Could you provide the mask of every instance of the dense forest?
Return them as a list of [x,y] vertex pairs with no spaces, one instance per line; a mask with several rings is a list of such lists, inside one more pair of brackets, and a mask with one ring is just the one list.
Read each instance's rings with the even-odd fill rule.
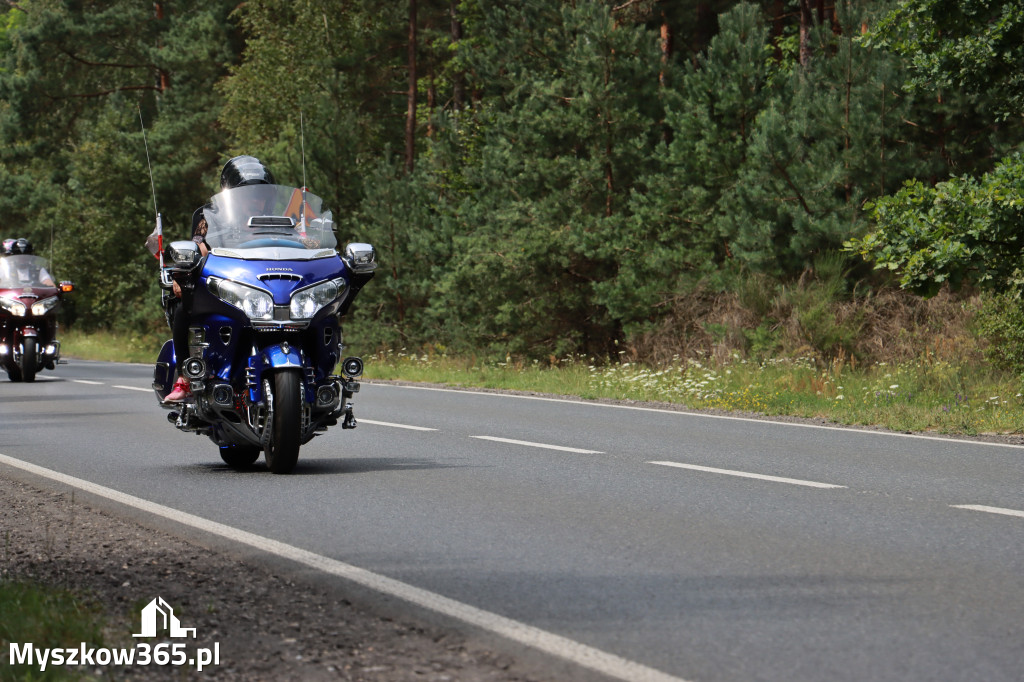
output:
[[[924,296],[951,290],[991,291],[989,315],[1012,316],[1024,274],[1018,233],[1024,208],[1024,125],[1024,1],[722,0],[374,0],[0,0],[0,237],[28,236],[78,288],[68,322],[85,329],[162,333],[155,262],[143,245],[159,210],[171,238],[188,238],[192,211],[214,193],[221,164],[237,153],[258,155],[284,184],[306,184],[334,208],[341,241],[369,241],[378,248],[379,275],[363,292],[345,332],[366,348],[405,348],[545,358],[579,354],[608,358],[627,346],[643,357],[686,350],[689,338],[735,337],[737,347],[766,354],[781,348],[778,298],[787,294],[811,349],[821,354],[856,353],[857,313],[841,317],[842,303],[899,287]],[[686,326],[688,311],[726,295],[744,302],[745,317],[729,325]]]

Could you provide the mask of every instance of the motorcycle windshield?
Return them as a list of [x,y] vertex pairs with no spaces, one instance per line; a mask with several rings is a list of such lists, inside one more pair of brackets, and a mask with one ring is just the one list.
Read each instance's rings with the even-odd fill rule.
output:
[[333,231],[332,213],[322,208],[322,198],[291,186],[258,184],[229,189],[213,196],[203,211],[207,221],[206,243],[212,248],[245,249],[271,246],[309,249],[337,248],[337,241]]
[[14,289],[38,287],[55,287],[54,281],[46,269],[47,262],[43,257],[32,255],[14,255],[0,258],[0,289]]

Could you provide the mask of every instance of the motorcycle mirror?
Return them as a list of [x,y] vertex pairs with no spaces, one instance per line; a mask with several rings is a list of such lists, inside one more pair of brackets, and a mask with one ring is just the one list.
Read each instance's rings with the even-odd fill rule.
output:
[[202,258],[198,243],[190,241],[175,241],[171,242],[165,247],[164,254],[164,262],[166,266],[175,271],[182,272],[192,271]]
[[73,283],[69,281],[61,281],[59,285],[60,291],[66,293],[73,291],[74,287]]
[[349,266],[354,273],[365,273],[372,272],[376,269],[377,265],[375,258],[375,250],[372,245],[365,243],[351,243],[347,245],[345,253]]

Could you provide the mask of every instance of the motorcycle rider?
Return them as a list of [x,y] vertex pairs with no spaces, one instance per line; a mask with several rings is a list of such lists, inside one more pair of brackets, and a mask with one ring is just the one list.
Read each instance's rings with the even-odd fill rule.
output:
[[[177,378],[171,392],[165,397],[164,402],[181,402],[191,393],[187,380],[181,375],[180,368],[188,352],[188,334],[191,311],[191,290],[182,287],[178,281],[173,280],[173,292],[178,301],[172,314],[172,337],[179,370]],[[221,191],[254,184],[276,184],[274,177],[268,168],[255,157],[247,155],[233,157],[225,164],[220,175],[220,185]],[[208,202],[194,211],[192,223],[193,229],[192,240],[198,245],[202,256],[206,256],[210,249],[205,239],[208,228],[205,210],[212,206]]]
[[7,239],[3,241],[4,255],[29,255],[33,253],[34,249],[30,241],[26,238],[18,238],[16,239]]
[[[0,274],[0,279],[9,279],[25,285],[29,285],[37,283],[47,286],[55,286],[53,278],[44,267],[21,263],[15,268],[6,260],[2,262],[3,270]],[[31,255],[35,252],[32,243],[26,238],[3,240],[3,256],[26,255]]]

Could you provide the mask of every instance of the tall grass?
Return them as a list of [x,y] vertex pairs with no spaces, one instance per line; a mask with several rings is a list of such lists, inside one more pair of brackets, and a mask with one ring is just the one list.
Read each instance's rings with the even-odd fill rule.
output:
[[62,356],[94,360],[118,362],[151,363],[155,361],[162,343],[171,336],[168,331],[163,337],[156,334],[122,333],[107,331],[80,331],[72,329],[62,329],[59,336]]
[[86,670],[78,666],[48,666],[41,673],[38,665],[13,664],[8,658],[11,643],[31,643],[40,648],[77,648],[83,643],[99,648],[104,645],[103,630],[105,621],[100,606],[61,588],[37,585],[25,580],[0,579],[0,672],[0,682],[36,680],[76,680],[86,678],[93,679],[92,670]]
[[504,361],[494,362],[399,352],[380,352],[366,362],[366,378],[439,383],[450,386],[498,388],[603,399],[677,404],[687,408],[818,418],[849,425],[876,425],[895,430],[928,431],[951,434],[1018,433],[1024,423],[1024,401],[1018,377],[982,367],[957,365],[928,353],[914,361],[857,366],[838,360],[824,366],[810,358],[778,359],[756,362],[734,356],[724,361],[713,359],[678,359],[657,366],[623,362],[599,367],[584,358],[571,358],[553,363]]

